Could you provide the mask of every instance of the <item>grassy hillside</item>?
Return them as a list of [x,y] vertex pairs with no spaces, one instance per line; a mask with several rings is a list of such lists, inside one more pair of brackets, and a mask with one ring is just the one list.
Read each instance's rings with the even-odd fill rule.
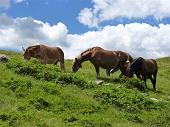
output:
[[67,127],[65,126],[74,127],[143,127],[147,126],[158,127],[166,127],[170,126],[170,58],[165,58],[157,60],[159,68],[157,84],[157,92],[153,91],[150,81],[147,80],[148,90],[144,90],[143,82],[136,79],[137,78],[132,79],[118,78],[119,72],[114,73],[108,79],[105,75],[105,71],[101,69],[100,72],[102,78],[105,82],[101,85],[97,85],[95,82],[95,71],[92,65],[88,62],[83,63],[83,67],[75,74],[71,73],[71,67],[72,61],[66,59],[66,73],[61,72],[58,67],[51,65],[41,65],[34,59],[27,63],[26,64],[23,60],[22,54],[13,52],[0,51],[0,53],[4,53],[10,56],[10,60],[7,64],[1,63],[0,64],[0,126],[33,127]]

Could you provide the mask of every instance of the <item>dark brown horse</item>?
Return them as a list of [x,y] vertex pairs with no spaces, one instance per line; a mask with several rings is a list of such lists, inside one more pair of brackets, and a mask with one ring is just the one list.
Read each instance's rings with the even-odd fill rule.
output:
[[[93,47],[91,48],[90,48],[83,52],[76,58],[75,59],[73,63],[72,70],[73,72],[77,72],[78,70],[81,66],[81,65],[84,61],[88,61],[88,60],[94,65],[96,72],[96,78],[100,77],[99,76],[99,69],[100,67],[104,69],[106,69],[106,74],[109,75],[110,75],[110,70],[112,69],[116,70],[117,69],[119,65],[119,61],[125,59],[121,57],[119,53],[107,50],[102,49],[104,48],[98,47]],[[128,61],[126,60],[130,57],[128,57],[125,61]]]
[[144,59],[141,57],[139,57],[139,58],[135,60],[131,63],[130,64],[128,68],[127,69],[127,76],[129,77],[133,77],[133,74],[136,74],[137,77],[145,81],[145,85],[147,89],[146,80],[148,77],[151,81],[153,85],[153,89],[156,90],[156,78],[158,70],[157,64],[155,60],[153,59]]

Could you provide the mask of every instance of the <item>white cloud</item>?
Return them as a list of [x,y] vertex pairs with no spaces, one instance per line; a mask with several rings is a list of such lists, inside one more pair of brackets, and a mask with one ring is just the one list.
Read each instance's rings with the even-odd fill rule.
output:
[[4,48],[21,50],[21,46],[28,46],[37,43],[42,43],[47,44],[53,46],[63,46],[67,47],[69,45],[66,43],[67,37],[67,28],[63,23],[59,23],[55,25],[51,26],[47,23],[44,23],[40,21],[34,19],[30,17],[18,18],[14,19],[9,17],[4,14],[0,16],[0,47],[1,49]]
[[159,27],[154,27],[144,23],[142,24],[136,23],[126,24],[128,25],[106,26],[100,30],[94,31],[89,31],[83,34],[68,34],[68,30],[66,26],[62,23],[58,23],[55,25],[51,25],[47,23],[43,23],[42,21],[36,20],[30,17],[20,18],[12,18],[8,16],[4,14],[0,16],[0,49],[13,49],[21,51],[21,45],[26,47],[35,44],[40,43],[52,46],[59,46],[64,50],[66,58],[73,58],[78,55],[84,50],[90,47],[95,46],[100,46],[107,49],[112,50],[122,50],[128,52],[134,56],[141,56],[145,58],[156,58],[161,57],[170,56],[170,25],[166,25],[160,24]]
[[68,35],[68,39],[72,44],[70,49],[74,49],[74,51],[77,51],[75,56],[76,56],[81,52],[86,49],[93,46],[100,46],[110,50],[120,50],[128,52],[134,56],[135,57],[141,56],[147,58],[156,58],[166,56],[170,56],[170,33],[167,31],[170,31],[170,25],[166,25],[160,24],[159,27],[154,27],[147,24],[131,23],[133,24],[128,24],[124,26],[123,25],[113,26],[107,26],[102,29],[103,30],[95,31],[90,31],[81,35]]
[[112,19],[122,17],[133,18],[145,18],[148,16],[153,16],[158,19],[160,19],[165,18],[170,16],[170,4],[169,0],[92,0],[94,5],[93,6],[92,8],[84,8],[79,14],[78,18],[81,23],[90,27],[96,27],[98,23],[109,20],[114,20]]
[[85,8],[82,10],[81,11],[79,14],[78,19],[81,23],[90,27],[98,27],[98,20],[95,12],[93,11],[91,10],[93,9]]
[[10,5],[10,0],[0,0],[0,8],[8,9]]

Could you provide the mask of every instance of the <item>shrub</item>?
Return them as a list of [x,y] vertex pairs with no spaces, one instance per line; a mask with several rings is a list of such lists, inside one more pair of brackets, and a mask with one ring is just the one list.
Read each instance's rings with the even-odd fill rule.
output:
[[34,78],[43,80],[55,82],[59,84],[66,85],[75,85],[80,88],[83,89],[88,88],[92,88],[96,85],[94,83],[90,82],[88,82],[82,79],[77,77],[73,74],[69,73],[63,73],[60,71],[55,67],[51,65],[48,65],[38,64],[34,62],[25,63],[16,61],[17,60],[11,60],[10,62],[6,64],[6,66],[14,71],[19,74],[33,76]]
[[94,98],[99,101],[103,104],[110,104],[114,106],[115,107],[119,108],[120,110],[124,110],[128,112],[140,112],[142,110],[146,110],[148,111],[155,110],[159,109],[160,110],[164,107],[165,109],[166,103],[164,102],[156,102],[152,100],[143,94],[136,91],[129,90],[124,88],[117,88],[103,87],[103,88],[96,90],[95,93]]
[[126,81],[124,84],[126,88],[136,88],[141,91],[144,91],[146,89],[143,81],[142,81],[138,79],[131,78],[127,80]]
[[50,106],[49,102],[45,100],[42,98],[38,98],[35,100],[31,100],[30,103],[32,105],[38,110],[40,110],[48,108]]
[[33,85],[32,87],[32,82],[28,80],[22,80],[14,79],[10,79],[12,80],[2,81],[1,82],[1,86],[7,88],[11,89],[15,94],[17,97],[24,97],[29,94],[30,90],[31,88],[32,90]]

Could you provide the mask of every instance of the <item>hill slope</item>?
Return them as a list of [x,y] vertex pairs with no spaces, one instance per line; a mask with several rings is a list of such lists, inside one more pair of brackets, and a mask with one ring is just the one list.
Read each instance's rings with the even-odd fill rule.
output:
[[66,60],[66,73],[60,72],[59,68],[52,65],[41,65],[35,59],[27,63],[23,62],[22,54],[13,52],[8,52],[0,51],[0,53],[4,53],[10,56],[10,60],[7,64],[1,63],[0,64],[0,126],[13,126],[30,127],[34,126],[45,127],[59,127],[71,126],[98,127],[108,127],[115,126],[113,127],[150,126],[170,126],[170,85],[169,87],[170,79],[170,58],[165,58],[157,60],[159,68],[157,88],[157,92],[153,91],[151,83],[147,82],[149,89],[145,91],[143,87],[143,82],[136,79],[118,79],[119,72],[114,73],[110,78],[106,78],[104,70],[101,70],[101,75],[106,82],[102,85],[95,84],[95,72],[93,67],[89,62],[85,62],[82,69],[81,69],[75,74],[71,74],[71,67],[72,61]]

